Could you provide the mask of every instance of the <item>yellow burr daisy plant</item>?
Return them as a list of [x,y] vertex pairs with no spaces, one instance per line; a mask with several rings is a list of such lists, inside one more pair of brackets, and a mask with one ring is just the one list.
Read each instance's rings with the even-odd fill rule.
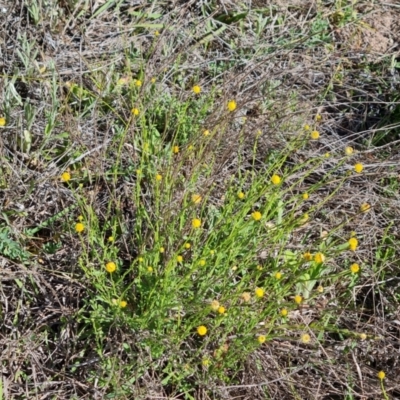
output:
[[259,288],[259,287],[255,289],[255,296],[260,299],[264,297],[265,293],[265,290],[261,288]]
[[258,211],[256,211],[251,214],[251,215],[253,219],[253,220],[258,221],[262,218],[262,214]]
[[203,325],[201,325],[197,328],[197,332],[199,336],[205,336],[207,333],[207,327]]
[[203,267],[204,266],[206,265],[206,261],[204,259],[200,259],[202,260],[199,260],[199,265]]
[[172,150],[174,154],[178,154],[180,150],[179,147],[180,146],[173,146],[173,149]]
[[305,333],[301,335],[301,342],[307,344],[311,341],[311,338],[309,334]]
[[366,213],[370,211],[371,207],[371,205],[367,203],[362,203],[360,206],[360,210],[362,213]]
[[211,309],[216,312],[219,309],[220,305],[219,301],[217,300],[213,300],[210,305]]
[[201,219],[196,218],[192,220],[192,227],[195,229],[197,229],[201,227]]
[[362,164],[360,163],[358,163],[354,165],[354,169],[356,173],[360,173],[362,172],[364,168]]
[[231,100],[227,103],[227,107],[230,112],[233,112],[237,107],[236,101],[235,100]]
[[237,197],[241,200],[245,198],[245,194],[242,192],[238,192]]
[[284,308],[280,310],[280,313],[282,317],[286,317],[288,314],[288,310],[285,308]]
[[132,107],[131,112],[134,116],[138,116],[140,113],[139,109],[137,108],[133,108]]
[[303,193],[302,197],[304,201],[305,200],[308,200],[309,198],[309,194],[307,193]]
[[224,314],[226,313],[226,308],[223,306],[219,306],[217,310],[219,314],[223,315]]
[[77,223],[76,223],[75,227],[75,231],[78,233],[82,233],[85,229],[85,227],[83,223],[79,222]]
[[354,153],[354,149],[352,147],[348,146],[345,148],[345,153],[346,155],[350,155]]
[[156,180],[156,181],[160,182],[162,179],[162,175],[160,174],[156,174],[155,178]]
[[5,117],[0,117],[0,127],[4,127],[6,125],[6,121],[7,122]]
[[357,238],[353,237],[348,240],[349,248],[351,251],[355,251],[356,250],[358,246],[358,242]]
[[296,295],[294,298],[295,303],[299,305],[302,303],[303,299],[301,295]]
[[69,182],[71,178],[71,174],[67,171],[65,172],[61,175],[61,181],[65,182]]
[[180,255],[179,254],[176,258],[176,259],[178,263],[182,263],[183,261],[183,257]]
[[356,274],[359,273],[360,269],[360,268],[359,264],[355,263],[353,263],[352,265],[351,263],[350,270],[352,274]]
[[279,185],[281,182],[281,177],[279,175],[275,174],[273,176],[272,174],[271,181],[274,185]]
[[314,261],[317,263],[323,263],[325,260],[325,255],[323,253],[319,252],[314,255]]
[[105,267],[106,271],[110,273],[112,273],[116,271],[117,267],[115,263],[111,261],[109,262],[105,265]]
[[192,87],[192,91],[196,94],[200,94],[201,90],[201,87],[199,85],[195,85]]
[[378,379],[382,381],[383,380],[385,379],[386,375],[384,371],[379,371],[377,374]]
[[257,337],[257,341],[261,344],[265,343],[266,339],[266,336],[264,335],[260,335]]
[[310,136],[312,140],[318,140],[320,136],[320,133],[316,130],[315,130],[311,132]]
[[201,203],[202,197],[201,195],[197,194],[193,194],[191,197],[191,199],[194,204],[198,204]]

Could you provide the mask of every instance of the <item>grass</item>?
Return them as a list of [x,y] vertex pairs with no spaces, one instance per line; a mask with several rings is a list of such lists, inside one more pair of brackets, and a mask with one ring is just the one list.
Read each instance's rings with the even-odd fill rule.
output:
[[0,113],[1,145],[1,184],[0,256],[4,273],[1,280],[3,378],[0,382],[0,399],[69,398],[149,399],[154,398],[198,399],[203,398],[397,398],[400,392],[397,380],[398,358],[396,354],[399,259],[398,236],[397,96],[394,86],[398,67],[389,51],[373,62],[374,51],[357,48],[375,18],[383,17],[368,2],[303,5],[259,4],[190,3],[170,7],[162,1],[136,6],[109,0],[95,7],[88,2],[18,1],[7,9],[5,30],[16,39],[6,48]]

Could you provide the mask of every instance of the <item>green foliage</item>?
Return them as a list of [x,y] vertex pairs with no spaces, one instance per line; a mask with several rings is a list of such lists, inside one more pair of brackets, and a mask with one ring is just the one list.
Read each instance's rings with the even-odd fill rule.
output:
[[4,225],[0,225],[0,253],[1,255],[14,261],[21,262],[28,260],[29,254],[25,250],[23,246],[12,238],[12,231],[8,226]]

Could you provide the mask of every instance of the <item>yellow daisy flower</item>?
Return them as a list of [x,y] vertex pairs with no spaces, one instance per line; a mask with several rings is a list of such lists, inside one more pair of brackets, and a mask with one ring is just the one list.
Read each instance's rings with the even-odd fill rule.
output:
[[206,335],[207,331],[207,330],[206,326],[202,325],[197,328],[197,333],[201,336],[202,336]]
[[105,267],[106,271],[110,273],[111,273],[115,272],[116,268],[117,268],[115,263],[113,262],[108,262]]

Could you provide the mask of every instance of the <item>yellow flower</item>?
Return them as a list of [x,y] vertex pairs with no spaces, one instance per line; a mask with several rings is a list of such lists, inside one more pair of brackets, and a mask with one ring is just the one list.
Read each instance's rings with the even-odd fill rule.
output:
[[327,158],[328,158],[330,157],[330,153],[328,152],[326,153],[325,153],[324,157]]
[[225,313],[226,311],[225,307],[223,306],[219,306],[217,310],[220,315],[221,313],[221,315]]
[[309,216],[306,212],[301,218],[299,222],[302,224],[304,224],[309,220]]
[[237,108],[237,105],[235,100],[230,100],[227,105],[228,110],[232,112]]
[[261,298],[263,297],[265,293],[264,289],[260,288],[256,288],[255,290],[255,294],[257,298]]
[[154,84],[156,82],[156,78],[154,77],[152,78],[151,79],[151,83]]
[[282,308],[280,312],[281,316],[286,317],[288,314],[288,310],[286,308]]
[[361,173],[364,167],[363,166],[361,163],[358,163],[354,165],[354,169],[356,173]]
[[358,241],[357,238],[353,237],[348,240],[349,248],[351,251],[355,251],[358,245]]
[[206,326],[202,325],[197,328],[197,333],[201,336],[202,336],[206,335],[207,331],[207,330]]
[[365,333],[361,333],[357,336],[359,336],[360,340],[366,340],[367,339],[367,335]]
[[217,311],[219,309],[220,305],[219,301],[217,300],[213,300],[210,305],[210,306],[213,311]]
[[301,304],[303,300],[302,296],[298,295],[297,294],[294,298],[295,303],[299,305],[300,304]]
[[378,379],[382,381],[384,379],[385,379],[386,376],[384,371],[379,371],[377,374]]
[[75,225],[75,231],[78,233],[80,233],[84,231],[85,227],[83,223],[79,222]]
[[316,292],[323,293],[324,289],[323,286],[319,285],[316,290],[318,291]]
[[355,263],[353,263],[352,265],[351,263],[350,270],[352,274],[356,274],[360,271],[360,267],[359,264]]
[[354,150],[352,147],[348,146],[345,148],[345,154],[348,155],[349,155],[353,154]]
[[274,174],[271,178],[271,182],[275,185],[279,185],[281,182],[281,177],[278,175]]
[[[157,38],[160,34],[160,33],[157,29],[154,33],[154,34]],[[154,77],[153,79],[155,79]]]
[[310,126],[307,124],[304,125],[304,130],[308,131],[309,129],[310,131]]
[[368,212],[369,210],[370,212],[371,206],[371,205],[367,203],[362,203],[360,206],[360,211],[364,213]]
[[210,250],[210,255],[214,256],[213,255],[215,254],[215,250]]
[[310,342],[311,340],[311,338],[309,334],[306,333],[302,335],[301,338],[301,342],[306,344]]
[[109,240],[107,241],[111,243],[115,241],[113,240],[115,240],[113,236],[109,236],[107,240]]
[[116,268],[117,268],[115,263],[113,262],[108,262],[105,267],[106,271],[110,273],[111,273],[115,272]]
[[156,181],[161,181],[162,179],[162,175],[161,174],[157,174],[155,177]]
[[0,117],[0,126],[2,127],[6,125],[6,119],[4,117]]
[[134,116],[138,116],[140,112],[138,108],[132,108],[131,112]]
[[201,266],[205,266],[206,265],[206,261],[203,259],[202,258],[199,262],[200,267]]
[[243,198],[244,200],[245,194],[242,192],[238,192],[237,197],[238,195],[238,198],[242,200]]
[[322,120],[322,116],[319,114],[318,113],[315,117],[315,121],[320,122]]
[[307,193],[303,193],[302,197],[304,201],[305,200],[308,200],[309,198],[309,194]]
[[178,154],[179,152],[179,146],[173,146],[173,150],[172,148],[174,154]]
[[183,257],[180,255],[179,254],[176,258],[176,259],[178,263],[182,263],[183,261]]
[[307,261],[311,261],[312,259],[312,254],[309,252],[307,252],[303,254],[303,259]]
[[119,300],[119,307],[121,308],[125,308],[127,306],[127,302],[125,300],[121,300],[120,302]]
[[201,91],[201,87],[198,85],[194,85],[192,89],[195,94],[199,94]]
[[280,280],[282,277],[282,273],[280,272],[276,272],[275,274],[275,278],[278,280]]
[[252,218],[256,221],[258,221],[262,218],[262,214],[260,212],[256,211],[251,214]]
[[77,221],[81,221],[79,222],[83,221],[84,217],[81,215],[79,215],[77,219],[79,220]]
[[210,135],[210,131],[208,130],[204,130],[203,133],[204,136],[209,136]]
[[210,366],[211,362],[209,358],[204,358],[203,357],[202,362],[203,367],[208,368]]
[[197,194],[193,194],[191,198],[193,203],[198,204],[200,203],[202,199],[201,195]]
[[260,344],[263,344],[266,340],[266,336],[264,335],[259,335],[257,339]]
[[318,263],[323,263],[325,261],[325,257],[323,253],[322,253],[319,252],[314,255],[314,261]]
[[310,136],[312,140],[318,140],[320,136],[320,133],[316,130],[315,130],[311,132]]
[[144,259],[143,257],[138,257],[138,262],[141,263],[145,260]]
[[165,252],[165,248],[164,247],[160,247],[159,250],[160,253],[164,253]]
[[191,244],[189,243],[185,243],[184,247],[187,249],[190,249],[191,248]]
[[137,87],[141,87],[142,85],[142,84],[141,80],[135,80],[135,84]]
[[251,294],[249,292],[246,292],[242,293],[241,297],[244,302],[249,302],[251,298]]
[[192,220],[192,226],[195,230],[196,229],[201,227],[201,219],[196,218]]
[[153,272],[153,267],[149,266],[148,265],[147,270],[150,274],[151,273]]
[[66,171],[67,172],[65,172],[61,175],[61,179],[63,182],[67,182],[71,179],[71,175],[70,173]]
[[263,268],[261,265],[257,265],[257,270],[261,271]]

